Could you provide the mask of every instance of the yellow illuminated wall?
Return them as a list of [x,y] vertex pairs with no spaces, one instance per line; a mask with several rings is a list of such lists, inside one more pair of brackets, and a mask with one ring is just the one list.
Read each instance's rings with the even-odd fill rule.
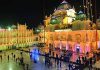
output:
[[33,44],[34,38],[33,30],[29,29],[28,30],[26,25],[22,25],[18,24],[17,28],[19,29],[10,29],[12,30],[5,29],[1,29],[0,32],[0,50],[12,49],[15,45],[17,47],[15,48],[21,47],[25,47],[29,46]]

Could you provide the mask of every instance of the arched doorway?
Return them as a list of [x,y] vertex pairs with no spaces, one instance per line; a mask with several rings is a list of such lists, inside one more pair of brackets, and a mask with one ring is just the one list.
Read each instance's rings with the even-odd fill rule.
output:
[[76,47],[75,48],[77,53],[80,53],[80,44],[76,44]]

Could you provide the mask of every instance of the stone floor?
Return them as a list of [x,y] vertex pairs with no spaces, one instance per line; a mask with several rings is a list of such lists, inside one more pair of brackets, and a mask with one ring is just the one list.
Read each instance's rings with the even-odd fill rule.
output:
[[[62,67],[58,66],[55,66],[55,64],[51,65],[53,66],[48,68],[49,67],[45,66],[44,61],[44,57],[43,56],[39,56],[39,61],[37,63],[33,63],[35,62],[31,59],[30,60],[29,53],[25,52],[24,51],[23,55],[25,66],[23,67],[24,66],[18,63],[20,62],[15,62],[17,61],[13,59],[15,58],[13,58],[11,53],[13,52],[16,56],[16,58],[20,57],[19,58],[21,57],[20,52],[21,51],[15,50],[11,50],[9,51],[8,51],[0,53],[1,56],[2,54],[2,61],[0,58],[0,70],[23,70],[27,70],[26,64],[28,64],[29,65],[28,70],[64,70],[69,67],[67,67],[68,65],[66,63],[62,62]],[[8,59],[8,54],[9,56],[9,62]],[[54,60],[51,61],[54,62]],[[24,69],[24,68],[25,68],[26,69]]]
[[[16,55],[15,59],[16,57],[17,59],[18,57],[21,58],[21,54],[19,53],[22,51],[18,50],[11,50],[7,51],[4,51],[0,53],[1,56],[2,54],[2,61],[0,58],[0,70],[65,70],[67,69],[68,70],[68,63],[62,62],[61,67],[58,65],[59,66],[55,65],[55,63],[53,59],[51,60],[53,64],[51,65],[53,66],[47,67],[49,66],[45,66],[44,60],[44,56],[39,56],[39,59],[37,63],[34,63],[33,59],[30,59],[29,53],[27,52],[23,52],[23,54],[24,62],[25,66],[21,65],[19,62],[15,62],[17,61],[13,59],[15,58],[11,55],[13,54],[10,53],[14,52],[12,53]],[[28,69],[27,69],[26,64],[28,64]],[[85,70],[89,70],[87,67]],[[9,62],[8,59],[8,54],[9,56]],[[31,50],[34,48],[30,48]]]

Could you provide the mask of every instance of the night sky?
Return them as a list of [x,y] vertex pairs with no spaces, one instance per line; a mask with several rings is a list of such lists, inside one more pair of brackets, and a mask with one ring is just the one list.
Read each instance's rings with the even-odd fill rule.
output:
[[[44,15],[48,15],[53,13],[53,10],[63,1],[61,0],[0,0],[0,25],[1,27],[5,27],[7,25],[17,24],[18,21],[20,24],[25,24],[25,23],[27,24],[29,28],[34,28],[40,24],[41,23],[43,24]],[[82,0],[65,0],[68,1],[73,7],[73,3],[75,5],[76,9],[76,10],[80,10],[82,8],[79,8],[79,5],[82,5]],[[100,4],[99,0],[97,0],[97,11],[99,14],[97,15],[100,15],[99,2]]]

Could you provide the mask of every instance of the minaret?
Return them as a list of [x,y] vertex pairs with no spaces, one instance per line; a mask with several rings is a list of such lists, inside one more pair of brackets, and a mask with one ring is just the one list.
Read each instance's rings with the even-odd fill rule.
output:
[[57,10],[55,7],[54,12]]
[[19,22],[17,22],[17,28],[19,31]]
[[75,9],[74,5],[72,9],[75,10]]
[[25,27],[27,30],[27,26],[25,21]]

